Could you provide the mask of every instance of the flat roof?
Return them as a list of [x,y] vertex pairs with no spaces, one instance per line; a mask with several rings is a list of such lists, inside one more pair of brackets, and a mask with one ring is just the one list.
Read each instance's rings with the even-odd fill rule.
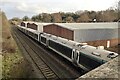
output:
[[54,23],[44,23],[36,22],[32,22],[35,24],[39,26],[43,25],[42,26],[53,24]]
[[[58,25],[64,28],[66,28],[71,30],[84,29],[113,29],[118,28],[118,23],[116,22],[103,22],[105,23],[101,22],[99,23],[55,23],[53,24]],[[119,28],[120,28],[120,27],[119,26]]]

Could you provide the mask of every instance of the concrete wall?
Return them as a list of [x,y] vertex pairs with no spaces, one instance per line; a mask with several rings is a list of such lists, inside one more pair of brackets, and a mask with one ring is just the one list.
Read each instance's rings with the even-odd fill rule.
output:
[[89,72],[84,75],[83,75],[77,79],[76,80],[86,79],[89,80],[95,80],[93,79],[98,80],[102,80],[100,79],[105,80],[119,80],[120,71],[119,73],[120,65],[119,57],[120,59],[119,55],[118,57],[108,62],[93,70]]

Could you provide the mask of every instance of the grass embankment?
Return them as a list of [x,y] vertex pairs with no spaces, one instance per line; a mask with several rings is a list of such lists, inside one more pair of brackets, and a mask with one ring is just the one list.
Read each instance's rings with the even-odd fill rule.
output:
[[6,53],[2,55],[4,56],[3,63],[3,77],[6,78],[25,78],[30,75],[27,73],[30,71],[27,69],[30,69],[29,65],[28,65],[24,59],[19,51],[20,50],[16,50],[16,52],[14,53]]
[[30,66],[25,60],[19,50],[10,32],[10,25],[5,15],[5,13],[1,12],[0,13],[0,19],[1,17],[0,22],[0,24],[2,24],[0,27],[1,28],[3,29],[1,29],[2,35],[2,39],[1,37],[2,41],[0,43],[2,43],[2,52],[1,50],[2,54],[2,59],[3,57],[2,61],[3,65],[2,63],[2,75],[3,75],[2,77],[7,79],[10,78],[23,78],[28,76],[30,72],[29,71],[30,67],[28,66]]

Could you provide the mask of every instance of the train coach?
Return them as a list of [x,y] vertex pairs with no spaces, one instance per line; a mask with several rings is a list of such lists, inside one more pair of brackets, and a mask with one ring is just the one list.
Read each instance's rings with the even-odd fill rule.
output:
[[29,36],[38,41],[39,41],[39,36],[40,32],[37,31],[29,28],[27,28],[25,33]]
[[75,65],[79,67],[83,68],[83,69],[88,71],[97,67],[103,64],[108,61],[109,61],[114,58],[118,56],[118,54],[114,52],[109,51],[102,49],[100,49],[96,47],[91,46],[86,44],[80,43],[70,40],[64,38],[58,37],[54,35],[49,34],[41,32],[39,32],[36,30],[31,29],[27,28],[22,28],[24,27],[19,26],[19,28],[17,28],[26,34],[39,42],[47,47],[51,49],[63,57],[71,62]]
[[115,57],[119,55],[118,54],[113,52],[102,49],[100,49],[96,47],[91,46],[86,44],[80,43],[74,41],[59,37],[49,34],[44,33],[40,35],[44,35],[44,37],[42,36],[44,39],[41,41],[40,42],[46,46],[47,46],[54,51],[74,64],[78,66],[79,66],[85,70],[90,70],[95,68],[101,65]]

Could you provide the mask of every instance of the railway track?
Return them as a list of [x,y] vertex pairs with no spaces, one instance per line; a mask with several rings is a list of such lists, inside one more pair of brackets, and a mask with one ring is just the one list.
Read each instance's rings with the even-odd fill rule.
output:
[[[73,80],[77,78],[85,73],[87,72],[85,72],[79,68],[77,68],[72,65],[71,64],[71,63],[64,59],[60,56],[58,55],[54,52],[51,50],[45,48],[47,47],[44,47],[40,44],[31,38],[26,35],[20,31],[15,27],[12,28],[15,29],[11,31],[16,31],[15,35],[16,34],[18,34],[19,37],[19,34],[22,38],[23,39],[27,42],[25,43],[28,44],[36,53],[32,52],[35,54],[37,53],[39,55],[36,56],[40,56],[48,66],[52,69],[55,74],[56,72],[57,77],[58,75],[60,79],[71,79]],[[36,58],[35,62],[37,60]],[[40,62],[38,61],[37,61],[38,63]],[[33,62],[32,64],[34,64]],[[29,51],[30,53],[30,50]]]
[[16,38],[20,43],[22,46],[26,51],[34,63],[37,67],[38,69],[43,75],[46,80],[49,79],[60,80],[59,76],[48,66],[45,62],[38,54],[39,53],[35,53],[37,52],[33,49],[31,49],[33,48],[29,46],[25,40],[23,40],[21,35],[17,34],[15,28],[12,29],[14,29],[13,36],[16,37]]

